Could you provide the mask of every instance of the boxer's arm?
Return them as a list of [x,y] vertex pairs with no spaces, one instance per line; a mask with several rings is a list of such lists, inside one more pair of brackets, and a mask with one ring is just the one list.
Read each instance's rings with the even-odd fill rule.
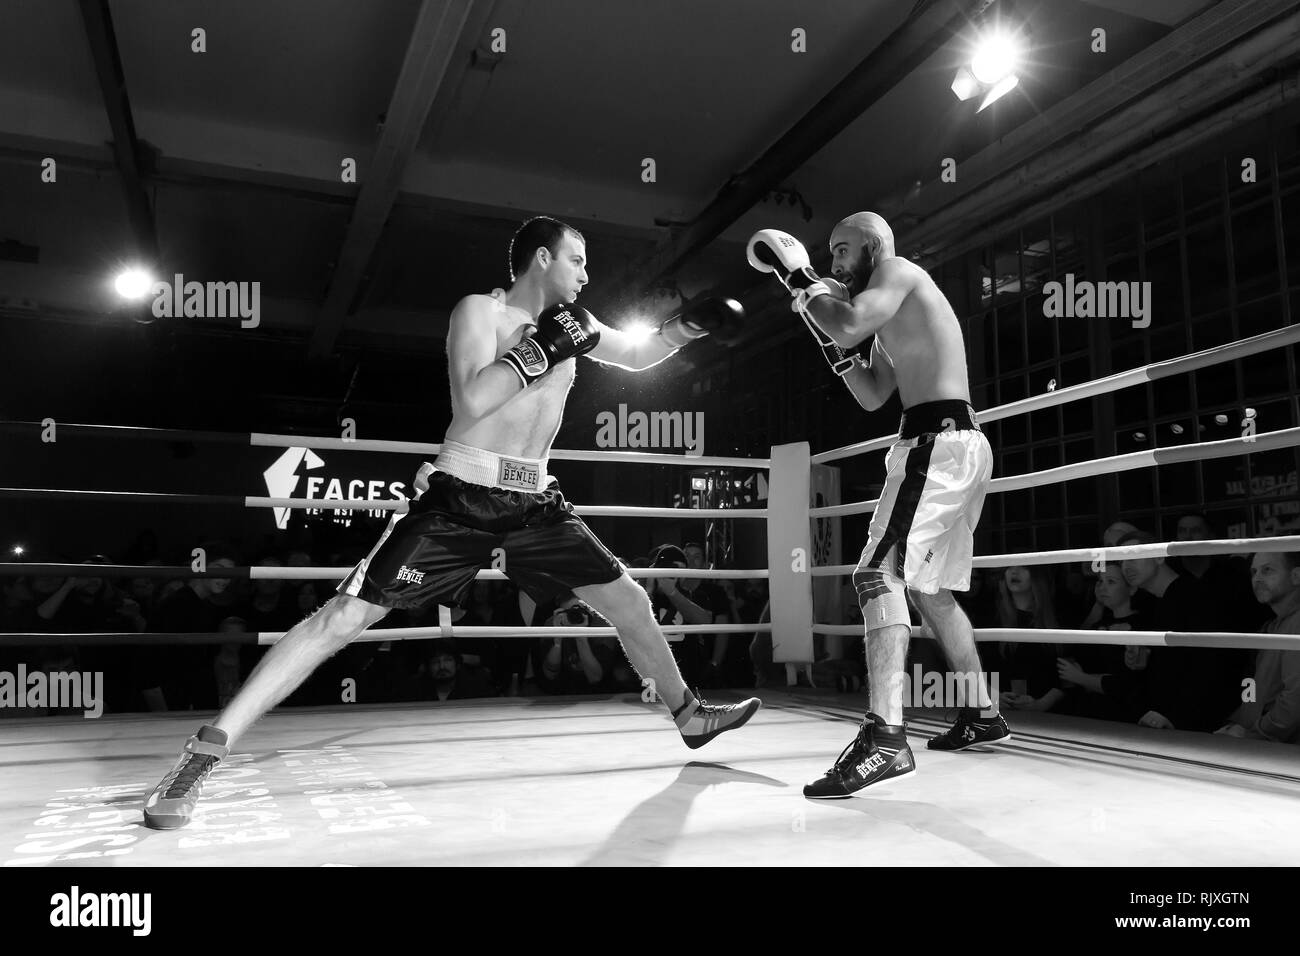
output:
[[609,327],[597,321],[600,337],[596,346],[586,353],[587,357],[599,362],[632,371],[640,371],[657,365],[676,351],[659,335],[653,335],[643,338]]
[[893,368],[879,346],[878,338],[872,347],[869,365],[858,365],[852,368],[841,377],[864,411],[875,411],[887,401],[896,388],[896,380]]
[[873,274],[867,288],[849,302],[845,302],[832,295],[818,295],[807,304],[810,313],[820,327],[844,349],[854,348],[867,338],[875,334],[896,315],[905,298],[912,291],[913,275],[903,259],[892,258],[884,261]]
[[480,419],[496,410],[522,389],[519,376],[504,363],[497,361],[495,323],[491,310],[494,304],[484,297],[471,297],[461,299],[453,311],[450,320],[447,347],[453,411],[462,410],[475,419]]

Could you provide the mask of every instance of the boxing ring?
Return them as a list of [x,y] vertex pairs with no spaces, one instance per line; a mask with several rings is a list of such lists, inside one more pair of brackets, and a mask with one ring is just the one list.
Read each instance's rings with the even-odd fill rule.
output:
[[[745,728],[692,753],[683,746],[663,706],[635,694],[576,698],[495,698],[443,703],[280,708],[241,737],[207,784],[194,821],[181,831],[146,830],[140,804],[206,713],[17,718],[0,721],[0,862],[8,866],[703,865],[1290,865],[1300,856],[1300,830],[1292,825],[1300,789],[1300,750],[1292,746],[1023,711],[1012,711],[1012,741],[962,753],[927,752],[924,741],[950,724],[951,711],[909,707],[908,728],[919,771],[840,802],[807,801],[800,787],[830,765],[866,709],[866,696],[795,688],[760,692],[766,705]],[[870,512],[876,501],[810,508],[809,466],[885,449],[890,436],[810,456],[806,443],[773,448],[771,459],[556,450],[552,458],[595,462],[767,468],[771,476],[767,509],[687,509],[578,505],[582,516],[761,519],[768,529],[768,568],[728,570],[630,569],[633,577],[767,578],[773,607],[770,624],[668,626],[665,633],[771,633],[775,659],[792,667],[812,660],[813,635],[860,634],[860,627],[813,622],[812,580],[850,574],[854,565],[799,566],[813,519]],[[991,494],[1130,469],[1300,446],[1300,428],[1254,433],[1239,438],[1148,450],[993,480]],[[981,423],[1075,401],[1300,342],[1299,325],[980,412]],[[977,629],[976,640],[1300,649],[1300,635],[1120,631]],[[1300,535],[977,556],[977,568],[1170,555],[1300,550]],[[195,506],[402,510],[406,502],[0,488],[6,498],[170,501]],[[438,445],[60,424],[61,433],[262,445],[435,453]],[[274,643],[280,634],[31,633],[0,633],[0,645],[55,643]],[[349,568],[172,568],[96,565],[95,576],[341,579]],[[523,637],[613,634],[613,628],[457,628],[443,608],[437,628],[371,629],[361,641],[443,637]],[[8,563],[0,575],[76,575],[84,565]],[[39,429],[42,423],[10,423],[8,430]]]

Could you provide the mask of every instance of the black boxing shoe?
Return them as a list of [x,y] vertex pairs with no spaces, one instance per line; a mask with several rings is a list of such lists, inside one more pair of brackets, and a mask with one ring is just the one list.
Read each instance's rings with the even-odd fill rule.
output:
[[185,748],[174,766],[148,797],[143,810],[145,826],[155,829],[173,829],[183,827],[190,822],[204,785],[211,772],[229,753],[227,734],[216,727],[204,725],[194,737],[189,738]]
[[868,712],[855,738],[841,753],[834,765],[820,778],[806,785],[803,791],[805,797],[812,799],[843,799],[866,787],[915,772],[914,758],[906,737],[905,725],[888,725],[877,715]]
[[928,741],[927,748],[933,750],[955,752],[979,745],[1003,742],[1010,739],[1012,735],[1008,725],[1000,713],[988,718],[982,717],[979,708],[962,707],[959,711],[959,717],[952,727]]

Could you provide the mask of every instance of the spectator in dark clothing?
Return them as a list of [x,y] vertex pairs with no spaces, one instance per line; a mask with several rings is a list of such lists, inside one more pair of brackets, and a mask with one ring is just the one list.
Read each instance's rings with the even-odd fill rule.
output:
[[[1148,665],[1148,686],[1144,712],[1137,722],[1144,726],[1162,729],[1212,731],[1221,726],[1233,707],[1244,661],[1240,650],[1160,646],[1151,649]],[[1208,594],[1194,579],[1175,573],[1161,557],[1123,560],[1123,574],[1130,585],[1153,596],[1152,621],[1155,630],[1179,632],[1214,631],[1226,629],[1217,603],[1221,595]],[[1124,537],[1122,545],[1155,543],[1152,535],[1140,531]]]
[[[1055,662],[1060,653],[1058,644],[999,642],[995,645],[981,644],[985,670],[997,674],[1000,704],[1003,708],[1037,711],[1051,710],[1064,700],[1065,694],[1059,686]],[[1049,578],[1039,567],[1007,567],[999,588],[999,622],[1001,627],[1023,629],[1036,628],[1055,629],[1057,625]]]
[[[1149,648],[1114,645],[1077,644],[1066,647],[1057,663],[1058,675],[1068,695],[1065,711],[1081,716],[1134,722],[1143,714],[1138,708],[1146,695],[1146,667]],[[1104,610],[1095,629],[1113,631],[1148,630],[1141,614],[1131,606],[1134,590],[1124,578],[1120,564],[1110,563],[1099,571],[1094,590],[1097,601]]]
[[[282,633],[288,631],[304,616],[300,611],[297,601],[285,588],[285,580],[278,578],[257,578],[251,582],[251,592],[239,607],[237,616],[245,621],[247,631],[255,633]],[[268,648],[252,644],[241,645],[238,655],[239,661],[240,681],[246,679]],[[274,569],[283,568],[283,563],[274,556],[266,555],[259,560],[259,566]]]
[[970,589],[964,592],[956,591],[952,592],[954,597],[965,612],[974,628],[988,628],[997,626],[999,618],[998,609],[999,585],[1001,573],[993,569],[973,568],[970,577]]
[[[1228,722],[1216,732],[1228,736],[1300,744],[1300,650],[1261,649],[1256,652],[1252,694],[1242,694],[1243,700]],[[1255,554],[1251,564],[1253,589],[1259,601],[1269,607],[1274,617],[1261,628],[1265,633],[1300,634],[1300,552]]]
[[[1170,557],[1166,562],[1178,574],[1185,575],[1204,586],[1216,599],[1232,619],[1232,630],[1242,632],[1255,632],[1273,617],[1267,606],[1256,599],[1251,586],[1251,569],[1246,559],[1227,555],[1180,555]],[[1180,515],[1177,523],[1176,540],[1182,542],[1214,540],[1219,537],[1205,516],[1197,511]]]
[[[86,633],[102,631],[142,632],[146,626],[137,602],[116,589],[104,578],[84,576],[66,579],[35,608],[38,629],[54,633]],[[53,645],[41,648],[38,657],[41,669],[50,672],[84,671],[103,674],[104,709],[113,713],[137,708],[138,703],[130,678],[133,656],[130,646],[88,642],[82,645]],[[98,555],[82,563],[88,565],[111,563],[107,557]]]
[[[679,580],[675,578],[656,577],[645,580],[657,622],[662,626],[686,625],[704,625],[714,623],[715,613],[711,597],[701,599],[710,601],[710,606],[704,607],[692,600],[688,593],[679,587]],[[704,643],[699,634],[666,634],[677,661],[683,678],[688,686],[700,687],[709,672]],[[656,549],[651,567],[661,569],[686,567],[686,558],[683,550],[673,545],[665,544]]]
[[[240,655],[241,643],[221,644],[213,663],[213,674],[216,685],[218,706],[224,708],[235,695],[242,683],[240,668]],[[217,629],[222,633],[233,635],[247,634],[247,622],[240,617],[231,616],[222,620]]]
[[[743,640],[732,641],[729,634],[701,634],[701,657],[704,667],[700,686],[706,688],[747,686],[752,666],[748,659],[748,649]],[[714,624],[729,624],[738,620],[732,616],[731,602],[722,587],[713,581],[697,578],[685,578],[677,580],[677,587],[691,603],[712,613]],[[706,570],[705,550],[702,544],[690,541],[682,549],[688,569]]]
[[[517,639],[484,637],[480,638],[457,638],[457,646],[463,661],[473,666],[480,667],[490,674],[495,682],[501,684],[503,693],[508,688],[511,673],[523,673],[519,669],[526,654],[526,642]],[[477,580],[472,584],[465,603],[466,615],[457,623],[463,626],[488,627],[517,627],[523,624],[517,601],[505,600],[499,587],[503,582]]]
[[[540,687],[544,692],[555,695],[605,693],[612,690],[610,680],[616,658],[616,642],[608,638],[578,636],[540,639],[542,658],[538,669]],[[604,620],[590,611],[570,593],[560,599],[549,622],[550,626],[567,628],[609,626]]]
[[458,642],[450,637],[429,641],[426,659],[417,673],[402,684],[396,696],[399,701],[435,701],[460,700],[495,696],[495,689],[484,670],[465,664],[458,650]]
[[[142,667],[136,678],[149,710],[215,709],[218,700],[214,669],[218,648],[211,644],[152,645],[140,659]],[[218,631],[220,622],[229,616],[229,603],[225,598],[232,582],[229,578],[191,578],[157,605],[150,630],[166,633],[210,633]],[[234,568],[236,564],[234,558],[209,550],[208,569]]]
[[[1105,556],[1105,550],[1117,547],[1125,536],[1138,530],[1135,525],[1122,521],[1116,521],[1107,527],[1102,534],[1102,542],[1101,555]],[[1079,629],[1091,629],[1096,627],[1104,611],[1104,607],[1098,602],[1094,602],[1090,611],[1078,626]],[[1140,609],[1141,601],[1143,592],[1135,592],[1132,600],[1135,609]],[[1111,557],[1105,557],[1108,563],[1112,561]]]

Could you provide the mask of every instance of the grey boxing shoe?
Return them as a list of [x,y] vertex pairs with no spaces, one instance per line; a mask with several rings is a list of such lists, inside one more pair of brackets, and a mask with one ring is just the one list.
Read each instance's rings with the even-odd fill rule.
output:
[[737,704],[711,705],[697,697],[688,690],[685,701],[680,709],[673,714],[673,718],[687,746],[692,749],[698,749],[720,734],[743,726],[761,707],[761,700],[752,697]]
[[216,727],[205,725],[187,741],[185,749],[172,769],[162,780],[146,800],[143,811],[145,826],[156,829],[173,829],[182,827],[190,822],[208,776],[218,763],[228,755],[227,734]]

